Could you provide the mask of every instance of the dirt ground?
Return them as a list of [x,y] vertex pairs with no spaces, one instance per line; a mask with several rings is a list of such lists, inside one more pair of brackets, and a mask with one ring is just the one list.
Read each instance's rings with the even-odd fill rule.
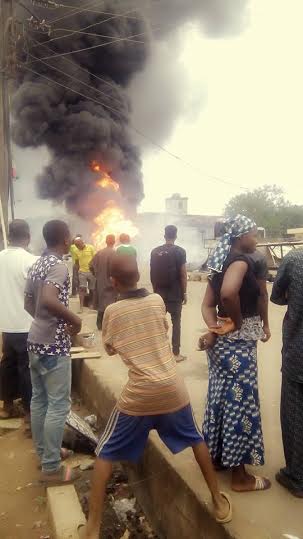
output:
[[39,474],[36,457],[33,448],[32,441],[24,436],[22,428],[0,436],[0,464],[1,468],[0,477],[0,535],[1,539],[43,539],[50,538],[50,530],[47,519],[46,496],[46,490],[38,484]]
[[[32,441],[24,435],[23,426],[18,429],[11,431],[0,429],[0,461],[1,465],[0,486],[0,539],[53,539],[48,521],[46,501],[46,489],[39,484],[39,474],[38,465]],[[99,539],[153,539],[157,538],[132,494],[127,477],[122,468],[117,466],[107,488],[107,497],[102,530]],[[91,470],[81,471],[81,477],[76,481],[75,486],[84,512],[87,517],[90,486]],[[70,466],[76,466],[82,462],[93,461],[92,457],[76,454],[69,460]]]

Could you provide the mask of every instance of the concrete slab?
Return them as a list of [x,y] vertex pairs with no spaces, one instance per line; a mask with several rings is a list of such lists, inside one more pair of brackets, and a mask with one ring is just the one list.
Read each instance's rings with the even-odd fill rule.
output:
[[53,535],[53,539],[79,539],[78,528],[81,524],[85,524],[86,520],[81,508],[75,489],[73,485],[65,485],[67,486],[53,487],[49,487],[47,490],[47,498],[51,524]]
[[[284,309],[271,305],[272,340],[265,345],[261,344],[259,348],[259,372],[261,401],[266,452],[266,467],[254,471],[268,476],[273,482],[272,489],[266,492],[242,494],[232,493],[235,508],[233,522],[224,528],[216,525],[210,515],[210,502],[207,490],[190,450],[173,457],[154,432],[151,436],[150,442],[143,460],[139,467],[130,468],[131,482],[135,493],[157,531],[168,539],[204,539],[231,537],[242,539],[285,539],[289,536],[299,539],[303,539],[303,501],[294,498],[274,481],[275,472],[284,464],[279,418],[281,326]],[[184,308],[182,331],[183,352],[188,356],[188,361],[178,365],[185,378],[198,422],[202,423],[208,379],[207,364],[205,354],[196,351],[196,344],[203,325],[200,313],[200,305],[205,287],[205,283],[191,282],[189,286],[189,304]],[[128,373],[119,358],[108,358],[104,352],[99,360],[91,360],[75,363],[75,378],[80,384],[81,390],[86,399],[104,419],[108,417],[126,379]],[[218,476],[223,489],[228,491],[230,486],[230,477],[228,472]],[[85,320],[87,327],[93,328],[95,323],[95,315],[86,315]]]

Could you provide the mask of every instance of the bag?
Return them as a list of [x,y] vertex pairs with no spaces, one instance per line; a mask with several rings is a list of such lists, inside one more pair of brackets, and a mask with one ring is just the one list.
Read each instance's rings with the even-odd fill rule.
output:
[[158,287],[169,288],[177,278],[177,267],[175,254],[175,250],[171,247],[164,246],[161,248],[157,249],[152,252],[151,259],[151,277],[152,283],[154,287]]

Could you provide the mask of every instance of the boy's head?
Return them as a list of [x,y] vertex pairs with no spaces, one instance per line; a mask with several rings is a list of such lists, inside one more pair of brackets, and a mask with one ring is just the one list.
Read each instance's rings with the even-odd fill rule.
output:
[[120,242],[122,245],[126,245],[130,244],[130,236],[128,234],[122,233],[119,238]]
[[114,247],[116,240],[115,235],[111,234],[109,235],[107,235],[106,240],[106,245],[109,247]]
[[170,243],[174,243],[177,238],[177,227],[173,225],[169,225],[165,227],[165,240]]
[[55,250],[61,254],[68,254],[71,244],[71,237],[69,229],[67,224],[60,220],[51,220],[44,225],[43,230],[43,236],[45,240],[48,249],[52,249]]
[[29,226],[27,222],[21,219],[14,219],[9,225],[9,241],[10,245],[14,246],[18,246],[26,248],[30,242],[30,231]]
[[137,264],[135,257],[131,257],[126,255],[116,255],[113,259],[111,265],[111,278],[114,286],[117,290],[122,291],[132,290],[136,287],[140,277]]

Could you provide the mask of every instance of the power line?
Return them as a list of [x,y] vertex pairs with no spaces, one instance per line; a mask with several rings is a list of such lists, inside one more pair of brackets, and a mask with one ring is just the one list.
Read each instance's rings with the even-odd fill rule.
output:
[[132,41],[134,37],[135,38],[145,34],[145,32],[137,34],[125,37],[120,37],[109,42],[91,46],[80,49],[77,49],[73,51],[69,51],[62,53],[58,53],[48,56],[41,58],[41,60],[46,60],[52,58],[62,57],[77,53],[95,49],[110,45],[118,42],[125,41]]
[[[61,36],[57,36],[59,37],[54,39],[60,39],[64,37],[71,37],[71,35],[77,33],[77,34],[81,34],[93,37],[100,37],[108,39],[112,39],[116,36],[102,35],[104,34],[85,32],[80,30],[76,30],[64,28],[56,28],[52,31],[57,32],[61,31],[70,32],[70,34],[69,35]],[[135,40],[131,40],[137,43],[146,43],[143,41]],[[47,43],[53,40],[49,40],[45,42]]]
[[66,18],[71,17],[75,15],[79,14],[86,10],[88,8],[93,7],[100,2],[98,1],[100,0],[95,0],[92,2],[90,2],[80,9],[80,10],[76,7],[75,6],[75,10],[63,16],[59,17],[55,19],[50,20],[50,23],[53,24],[57,22]]
[[[250,190],[247,187],[240,185],[218,176],[206,174],[197,167],[188,161],[176,154],[170,151],[147,136],[134,126],[130,122],[129,127],[143,138],[154,145],[156,147],[170,156],[188,168],[210,180],[212,180],[248,191]],[[36,71],[31,69],[24,64],[22,64],[23,68],[39,76],[44,78],[53,84],[56,84],[93,102],[107,109],[121,117],[124,116],[122,112],[114,108],[84,94],[48,77],[47,76]]]
[[109,99],[117,101],[119,104],[124,106],[124,103],[120,100],[114,96],[110,96],[101,90],[90,85],[78,78],[73,75],[69,74],[58,68],[36,57],[29,52],[28,55],[47,66],[56,71],[70,78],[75,81],[80,83],[92,90],[104,96]]
[[[72,33],[61,36],[55,37],[50,39],[45,42],[46,44],[55,41],[59,39],[63,39],[66,37],[70,37],[74,34],[79,32],[80,31],[84,31],[89,29],[95,26],[100,25],[115,19],[121,17],[121,14],[118,14],[103,20],[89,25],[78,30],[74,30]],[[136,10],[131,10],[127,12],[122,15],[124,16],[135,11]],[[50,21],[50,24],[53,24],[54,21]]]
[[[101,82],[116,90],[118,86],[114,84],[101,77],[96,75],[85,68],[84,68],[78,64],[79,65],[75,66],[75,63],[67,57],[63,57],[62,59],[77,68],[75,69],[89,74],[91,76],[95,78]],[[48,46],[44,44],[40,43],[33,38],[30,38],[31,40],[49,50],[52,52],[52,49]],[[40,57],[39,60],[41,60]]]

